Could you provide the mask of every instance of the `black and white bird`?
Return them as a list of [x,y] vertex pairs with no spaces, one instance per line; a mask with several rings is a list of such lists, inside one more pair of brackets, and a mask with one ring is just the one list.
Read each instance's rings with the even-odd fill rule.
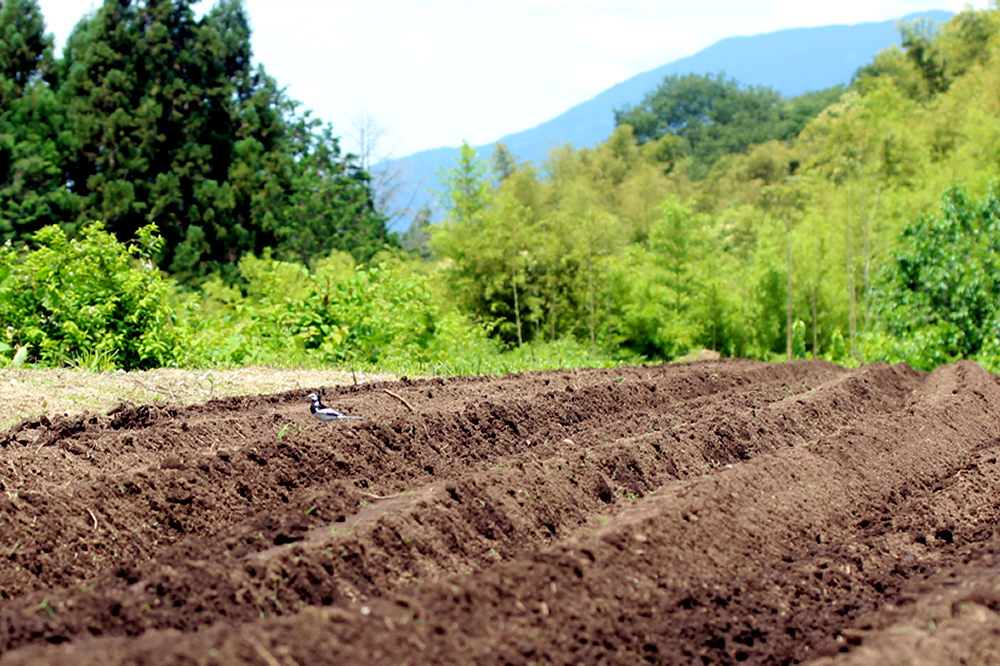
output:
[[340,419],[357,419],[364,418],[360,416],[346,415],[332,408],[323,405],[318,394],[314,393],[310,393],[305,397],[311,401],[310,413],[321,421],[321,425],[326,426],[328,421]]

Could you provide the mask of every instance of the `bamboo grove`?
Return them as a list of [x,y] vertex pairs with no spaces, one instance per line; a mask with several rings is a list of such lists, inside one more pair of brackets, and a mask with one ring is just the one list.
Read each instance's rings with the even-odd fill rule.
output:
[[[956,357],[974,357],[994,367],[1000,323],[995,317],[997,290],[993,284],[950,284],[956,272],[943,270],[956,248],[971,244],[986,263],[994,260],[992,245],[998,242],[993,220],[1000,153],[1000,66],[997,10],[966,10],[942,26],[922,21],[902,25],[903,45],[883,51],[846,86],[787,100],[766,88],[742,87],[720,75],[672,77],[635,107],[618,110],[616,133],[596,149],[555,149],[541,168],[519,163],[499,145],[489,166],[465,147],[458,165],[447,174],[449,218],[433,235],[432,246],[444,261],[452,291],[466,310],[495,323],[494,332],[510,344],[571,336],[605,352],[669,359],[701,347],[726,355],[767,359],[823,357],[846,363],[905,359],[923,368]],[[900,278],[900,271],[920,260],[942,274]],[[949,220],[963,220],[948,242],[930,242]],[[951,302],[927,296],[935,288],[953,295]],[[989,304],[977,310],[962,303],[978,299]]]

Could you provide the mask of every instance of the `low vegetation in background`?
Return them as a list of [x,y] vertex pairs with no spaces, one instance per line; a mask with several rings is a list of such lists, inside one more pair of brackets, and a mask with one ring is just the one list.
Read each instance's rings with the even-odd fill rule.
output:
[[904,228],[900,244],[894,251],[874,291],[875,325],[862,337],[866,356],[894,361],[907,361],[913,366],[926,369],[962,358],[978,360],[987,369],[1000,372],[1000,186],[994,181],[985,197],[978,201],[973,200],[960,188],[951,188],[944,194],[940,213],[921,216]]
[[150,260],[162,241],[153,225],[140,229],[136,242],[123,244],[95,222],[73,240],[57,227],[46,227],[35,235],[35,248],[18,250],[9,244],[0,248],[0,321],[8,322],[3,347],[10,365],[17,350],[26,350],[35,363],[42,366],[68,365],[98,371],[119,368],[130,370],[162,367],[225,368],[255,365],[312,368],[335,366],[368,370],[377,368],[406,373],[478,374],[508,372],[531,368],[611,364],[611,357],[592,354],[588,347],[570,340],[534,344],[504,355],[502,345],[457,310],[447,306],[435,277],[405,255],[387,252],[371,265],[356,265],[350,254],[335,252],[309,266],[270,257],[243,256],[237,267],[241,286],[231,286],[216,276],[194,291],[172,282]]
[[167,303],[169,284],[151,264],[151,257],[163,242],[152,225],[138,229],[136,241],[127,245],[120,243],[97,222],[84,227],[78,237],[71,240],[58,226],[45,227],[34,236],[35,250],[18,252],[8,241],[0,250],[0,321],[6,322],[6,347],[26,350],[43,365],[73,364],[89,366],[144,368],[166,365],[174,361],[181,343],[173,311]]
[[881,52],[848,86],[787,99],[764,87],[745,88],[721,75],[669,77],[640,104],[617,112],[618,128],[605,143],[590,149],[555,148],[543,166],[520,161],[500,144],[488,163],[465,144],[454,168],[442,172],[444,222],[421,224],[403,242],[386,232],[367,175],[326,128],[299,111],[262,70],[250,68],[247,18],[238,0],[222,0],[198,22],[182,2],[151,0],[125,5],[110,0],[81,22],[60,59],[54,59],[35,0],[11,0],[0,9],[0,28],[24,46],[0,55],[0,231],[10,242],[0,250],[0,354],[6,364],[114,368],[339,367],[413,374],[483,374],[542,368],[670,360],[700,349],[756,359],[825,358],[844,364],[903,359],[922,369],[963,357],[1000,369],[997,201],[1000,175],[1000,10],[966,10],[945,24],[904,23],[902,46]]

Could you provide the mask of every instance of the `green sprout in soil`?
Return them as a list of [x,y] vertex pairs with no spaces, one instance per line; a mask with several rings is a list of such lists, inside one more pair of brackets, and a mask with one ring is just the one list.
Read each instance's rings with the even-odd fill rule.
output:
[[43,610],[47,612],[51,618],[55,618],[56,614],[54,610],[49,603],[49,599],[45,598],[37,607],[37,610]]

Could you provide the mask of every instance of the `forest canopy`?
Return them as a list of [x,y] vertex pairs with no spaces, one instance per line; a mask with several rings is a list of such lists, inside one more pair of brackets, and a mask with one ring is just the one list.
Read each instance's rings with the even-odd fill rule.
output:
[[637,143],[659,141],[671,147],[672,157],[690,156],[689,175],[695,179],[703,178],[715,162],[726,154],[743,153],[752,146],[772,140],[788,141],[797,137],[807,122],[840,97],[844,89],[842,85],[788,99],[767,86],[742,86],[733,79],[720,75],[704,74],[670,75],[637,106],[629,106],[615,111],[615,125],[631,124]]
[[130,240],[144,225],[156,224],[165,241],[154,260],[178,280],[193,285],[216,273],[233,275],[240,257],[270,248],[277,257],[307,261],[335,250],[346,251],[363,262],[393,240],[374,207],[369,177],[352,155],[343,155],[332,129],[299,109],[262,67],[253,65],[248,18],[240,0],[219,0],[203,17],[196,19],[188,0],[108,0],[77,23],[60,57],[56,58],[36,0],[4,0],[0,13],[0,240],[23,242],[45,226],[56,225],[73,236],[89,220],[100,220],[119,240]]

